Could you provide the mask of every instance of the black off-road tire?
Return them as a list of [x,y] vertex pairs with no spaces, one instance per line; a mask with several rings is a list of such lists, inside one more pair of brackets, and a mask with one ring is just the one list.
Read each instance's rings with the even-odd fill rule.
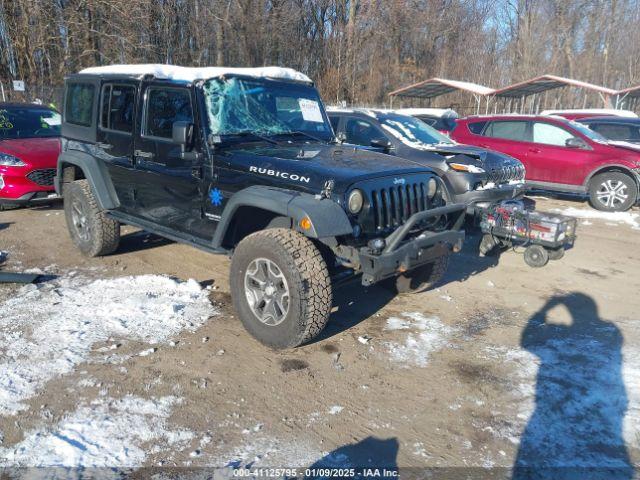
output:
[[[320,252],[310,240],[301,234],[285,228],[274,228],[253,233],[242,240],[235,249],[231,262],[230,283],[234,307],[247,331],[259,341],[268,346],[279,349],[296,347],[311,340],[323,330],[328,320],[332,306],[332,291],[331,282],[326,264]],[[252,262],[258,259],[266,259],[275,264],[286,280],[289,292],[289,304],[287,313],[278,325],[270,325],[262,322],[252,310],[245,289],[245,275]]]
[[[118,247],[120,239],[120,223],[106,215],[105,211],[100,208],[87,180],[83,178],[64,185],[64,208],[66,221],[71,238],[82,254],[88,257],[104,256],[114,252]],[[74,215],[75,208],[82,209],[85,221],[83,230],[76,221],[77,209]]]
[[[628,175],[621,172],[611,171],[594,176],[589,183],[588,189],[590,205],[597,210],[606,211],[625,211],[632,207],[638,200],[638,186],[635,180]],[[606,204],[603,199],[599,194],[603,194],[607,190],[622,184],[624,185],[624,194],[628,197],[623,201],[619,200],[612,205]]]
[[549,256],[548,252],[545,248],[540,245],[530,245],[525,249],[524,254],[524,259],[527,265],[534,268],[540,268],[545,266],[549,261]]
[[409,294],[418,293],[430,289],[442,279],[448,267],[449,260],[449,256],[447,253],[433,262],[414,269],[407,272],[383,281],[382,285],[393,292],[399,294]]

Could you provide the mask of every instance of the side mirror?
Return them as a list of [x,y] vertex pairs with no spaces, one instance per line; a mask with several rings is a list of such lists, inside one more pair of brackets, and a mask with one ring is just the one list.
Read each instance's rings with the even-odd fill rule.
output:
[[571,137],[565,141],[565,145],[570,148],[588,149],[588,146],[584,140],[578,137]]
[[193,131],[193,124],[185,121],[175,121],[172,126],[172,140],[174,144],[181,146],[183,151],[185,150],[187,146],[191,143]]
[[389,151],[391,149],[392,145],[390,141],[385,138],[381,138],[377,139],[372,139],[370,143],[370,146],[377,148],[379,148],[385,151]]

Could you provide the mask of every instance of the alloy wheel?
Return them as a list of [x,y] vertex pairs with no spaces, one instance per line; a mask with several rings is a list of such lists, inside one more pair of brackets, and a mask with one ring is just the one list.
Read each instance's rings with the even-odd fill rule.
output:
[[290,298],[289,288],[285,276],[275,262],[265,258],[257,258],[252,261],[246,269],[244,281],[246,298],[251,310],[261,323],[271,326],[276,326],[283,322],[289,310]]

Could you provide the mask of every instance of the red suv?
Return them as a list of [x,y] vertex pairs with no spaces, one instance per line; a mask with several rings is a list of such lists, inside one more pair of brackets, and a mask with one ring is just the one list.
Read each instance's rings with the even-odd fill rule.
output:
[[42,105],[13,103],[0,103],[0,209],[55,197],[53,180],[56,173],[57,159],[61,149],[60,140],[60,127],[61,119],[58,112]]
[[507,115],[489,116],[473,116],[457,120],[457,126],[451,134],[452,138],[461,143],[475,145],[505,153],[518,159],[526,166],[526,183],[537,188],[556,191],[588,194],[592,207],[606,211],[625,211],[638,202],[640,179],[640,146],[627,143],[610,141],[581,124],[556,116]]

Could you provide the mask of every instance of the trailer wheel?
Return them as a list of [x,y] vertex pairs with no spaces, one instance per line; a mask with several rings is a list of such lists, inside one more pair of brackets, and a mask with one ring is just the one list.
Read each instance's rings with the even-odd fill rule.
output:
[[524,259],[527,264],[531,267],[535,268],[539,268],[543,267],[548,263],[549,259],[549,255],[546,249],[539,245],[531,245],[525,249],[524,255]]
[[547,250],[548,255],[550,260],[559,260],[564,257],[565,253],[565,251],[564,247],[559,247],[561,248]]

